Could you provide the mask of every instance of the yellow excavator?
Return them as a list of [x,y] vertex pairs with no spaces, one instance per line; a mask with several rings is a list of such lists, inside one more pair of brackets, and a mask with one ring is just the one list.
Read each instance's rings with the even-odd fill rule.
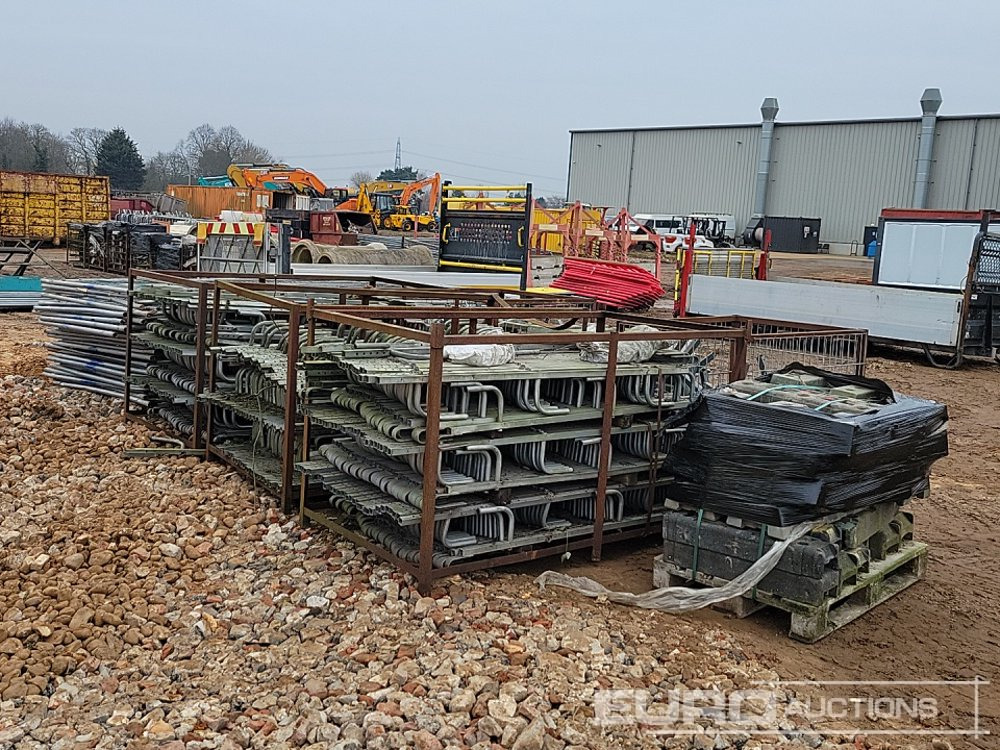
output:
[[[415,227],[420,231],[435,231],[437,227],[435,212],[440,195],[441,183],[441,176],[437,172],[433,176],[410,183],[404,188],[392,210],[378,217],[380,228],[407,231],[412,231]],[[426,210],[421,211],[418,206],[411,205],[421,191],[429,187],[429,198]]]
[[[365,183],[360,186],[358,196],[343,202],[337,206],[337,210],[351,210],[368,213],[378,228],[411,232],[415,227],[420,231],[434,231],[438,228],[435,212],[440,195],[441,177],[438,172],[430,177],[410,183],[389,183],[381,182]],[[429,187],[429,199],[427,209],[422,212],[417,206],[412,205],[418,193]],[[399,192],[392,188],[396,185],[400,186]]]
[[359,207],[364,201],[361,197],[362,192],[367,193],[367,203],[372,204],[371,196],[375,194],[389,194],[395,197],[405,189],[410,183],[401,181],[376,180],[362,184],[358,189],[357,194],[345,200],[337,206],[337,210],[345,210],[356,211],[363,210]]

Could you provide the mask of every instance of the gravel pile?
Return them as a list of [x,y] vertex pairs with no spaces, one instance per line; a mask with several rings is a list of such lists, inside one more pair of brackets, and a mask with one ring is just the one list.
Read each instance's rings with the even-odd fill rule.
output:
[[[792,739],[780,735],[658,738],[631,726],[602,732],[592,721],[595,690],[752,687],[753,681],[778,677],[745,655],[724,630],[538,589],[523,575],[449,579],[425,598],[394,568],[327,534],[299,528],[270,508],[225,466],[187,458],[123,459],[121,450],[148,444],[146,428],[123,424],[114,401],[53,387],[41,379],[14,375],[0,381],[0,748],[158,748],[174,750],[295,747],[336,750],[368,748],[567,750],[599,748],[821,746],[820,738]],[[781,727],[789,735],[797,724],[783,719]]]

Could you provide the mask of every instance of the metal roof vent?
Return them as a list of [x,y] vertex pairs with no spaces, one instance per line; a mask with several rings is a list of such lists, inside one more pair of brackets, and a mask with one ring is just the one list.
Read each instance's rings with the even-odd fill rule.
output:
[[[760,109],[763,120],[772,122],[774,121],[779,110],[777,98],[769,97],[764,99]],[[939,99],[940,104],[940,96],[938,91]]]
[[943,101],[939,88],[926,88],[921,98],[922,118],[915,172],[914,187],[912,205],[916,208],[926,208],[929,195],[937,114]]
[[926,88],[920,100],[923,116],[937,115],[943,100],[941,94],[940,89],[936,88]]

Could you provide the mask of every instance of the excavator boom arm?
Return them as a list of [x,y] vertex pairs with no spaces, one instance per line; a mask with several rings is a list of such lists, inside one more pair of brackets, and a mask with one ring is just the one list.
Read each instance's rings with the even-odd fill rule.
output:
[[236,187],[261,188],[269,182],[277,184],[283,183],[291,185],[301,192],[312,190],[320,196],[326,195],[327,187],[324,182],[313,173],[301,168],[291,167],[286,164],[232,164],[226,172]]
[[411,198],[418,192],[430,186],[430,197],[428,213],[433,213],[436,207],[440,195],[441,181],[441,177],[440,173],[436,173],[430,177],[414,182],[408,184],[403,190],[400,196],[399,205],[408,205]]

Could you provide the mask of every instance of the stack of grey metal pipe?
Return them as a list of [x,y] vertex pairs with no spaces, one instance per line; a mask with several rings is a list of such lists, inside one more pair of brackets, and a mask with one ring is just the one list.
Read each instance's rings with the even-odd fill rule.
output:
[[[49,336],[49,364],[45,372],[54,382],[68,388],[84,390],[111,397],[124,398],[125,352],[127,337],[127,281],[114,279],[71,280],[65,279],[44,279],[42,296],[35,308]],[[138,346],[133,348],[132,374],[144,372],[151,355],[149,348]],[[134,311],[132,330],[141,330],[152,309],[138,304]],[[141,389],[133,390],[133,401],[146,405],[146,395]]]

